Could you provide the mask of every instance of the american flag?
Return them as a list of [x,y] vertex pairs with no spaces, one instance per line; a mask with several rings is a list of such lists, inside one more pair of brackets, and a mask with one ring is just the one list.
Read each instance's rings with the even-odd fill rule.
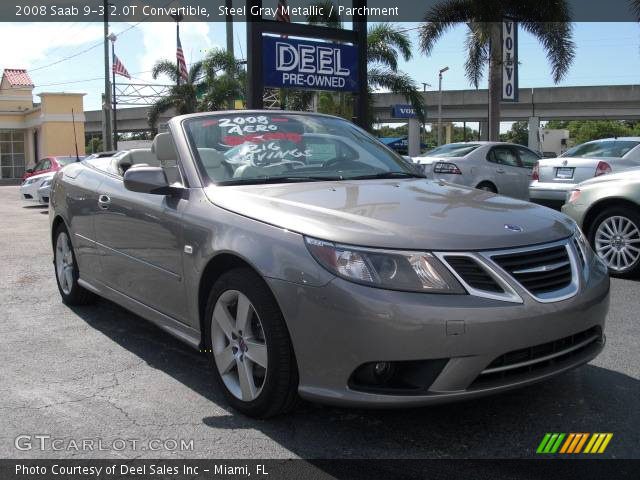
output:
[[112,69],[113,73],[128,78],[126,79],[131,79],[131,77],[128,71],[127,70],[116,55],[114,54]]
[[288,11],[287,4],[286,0],[278,0],[278,5],[276,13],[276,17],[277,21],[284,22],[291,22],[291,20]]
[[182,81],[187,82],[188,80],[188,72],[182,47],[179,35],[178,33],[177,40],[177,50],[176,54],[179,76]]

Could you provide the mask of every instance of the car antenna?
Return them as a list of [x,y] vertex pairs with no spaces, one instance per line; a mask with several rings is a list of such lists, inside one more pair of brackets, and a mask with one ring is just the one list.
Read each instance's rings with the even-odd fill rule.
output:
[[78,162],[80,161],[78,151],[78,146],[77,139],[75,121],[74,110],[72,107],[71,111],[72,115],[72,120],[74,136],[75,149],[76,155],[76,159]]

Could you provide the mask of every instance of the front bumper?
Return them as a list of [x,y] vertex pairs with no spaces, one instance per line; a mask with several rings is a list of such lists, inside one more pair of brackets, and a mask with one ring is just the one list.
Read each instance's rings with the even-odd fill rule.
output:
[[25,201],[39,203],[37,192],[38,194],[39,182],[36,182],[36,184],[32,184],[20,187],[20,195],[21,199]]
[[[433,404],[484,395],[536,382],[588,362],[602,350],[604,343],[603,329],[609,301],[609,279],[605,271],[592,263],[590,276],[584,280],[577,295],[569,299],[554,303],[540,304],[523,291],[518,292],[524,300],[524,304],[516,304],[466,295],[435,295],[383,290],[358,285],[336,278],[323,287],[311,287],[273,279],[266,280],[279,301],[291,335],[299,368],[299,394],[306,399],[339,405],[385,407]],[[444,360],[443,367],[425,390],[417,394],[367,391],[354,387],[350,380],[358,368],[370,362],[395,362]],[[499,357],[507,353],[564,339],[590,329],[600,332],[598,341],[566,358],[559,358],[543,368],[521,371],[516,375],[501,375],[488,381],[480,382],[482,372]]]

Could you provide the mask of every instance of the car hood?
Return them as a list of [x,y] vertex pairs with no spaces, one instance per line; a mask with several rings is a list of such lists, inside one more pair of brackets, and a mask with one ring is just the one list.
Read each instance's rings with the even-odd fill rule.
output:
[[[301,183],[240,186],[211,186],[206,189],[206,194],[213,203],[232,212],[302,234],[340,243],[395,249],[430,250],[475,250],[505,248],[548,242],[568,237],[573,231],[573,223],[567,216],[547,208],[474,189],[440,182],[420,179],[399,180],[377,180]],[[522,228],[521,232],[507,230],[504,225],[514,225]]]

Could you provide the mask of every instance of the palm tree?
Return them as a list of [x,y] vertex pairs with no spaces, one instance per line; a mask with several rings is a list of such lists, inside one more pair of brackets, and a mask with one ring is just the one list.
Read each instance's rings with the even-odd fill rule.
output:
[[445,32],[454,26],[464,22],[468,27],[466,42],[467,58],[465,65],[466,77],[477,89],[483,77],[485,64],[489,65],[488,79],[489,85],[489,140],[499,140],[502,47],[501,40],[502,19],[507,18],[517,22],[522,29],[537,37],[546,52],[554,83],[560,82],[566,74],[575,56],[575,45],[572,39],[572,26],[570,22],[570,9],[566,0],[442,0],[428,10],[419,29],[421,51],[427,55],[431,54],[436,43]]
[[203,81],[204,65],[202,61],[196,62],[191,65],[188,72],[188,78],[186,82],[179,82],[179,77],[177,64],[169,60],[160,60],[153,66],[152,73],[152,77],[155,81],[161,74],[167,77],[175,84],[171,86],[168,95],[158,100],[150,109],[148,115],[148,122],[152,130],[155,131],[157,122],[160,115],[173,107],[178,115],[196,112],[198,109],[198,89],[201,88],[201,82]]
[[159,60],[152,69],[152,79],[156,79],[163,74],[176,84],[170,87],[169,94],[155,103],[151,108],[148,115],[148,121],[151,128],[155,130],[159,115],[173,107],[178,115],[193,113],[199,111],[210,111],[228,108],[229,103],[237,99],[243,99],[246,82],[246,74],[240,62],[224,50],[216,48],[209,51],[204,60],[193,63],[189,69],[187,81],[178,83],[177,64],[168,60]]
[[204,80],[200,88],[199,111],[212,111],[226,109],[237,99],[244,100],[246,89],[246,72],[241,61],[237,60],[232,54],[223,49],[215,48],[209,51],[203,62],[204,76]]
[[[386,22],[369,27],[367,34],[367,43],[368,83],[369,97],[368,101],[369,118],[367,123],[371,125],[373,118],[373,101],[372,92],[377,89],[388,89],[393,93],[403,95],[407,101],[411,103],[421,121],[424,121],[424,101],[422,96],[419,92],[416,83],[406,74],[398,69],[398,63],[400,58],[406,61],[412,59],[411,43],[405,31]],[[337,13],[338,8],[331,8],[333,1],[327,0],[315,3],[319,8],[315,11],[332,12],[332,16],[322,15],[314,15],[307,18],[307,23],[342,29],[342,22]],[[350,109],[349,101],[342,95],[338,95],[338,100],[332,99],[320,99],[319,104],[331,105],[340,112]]]

